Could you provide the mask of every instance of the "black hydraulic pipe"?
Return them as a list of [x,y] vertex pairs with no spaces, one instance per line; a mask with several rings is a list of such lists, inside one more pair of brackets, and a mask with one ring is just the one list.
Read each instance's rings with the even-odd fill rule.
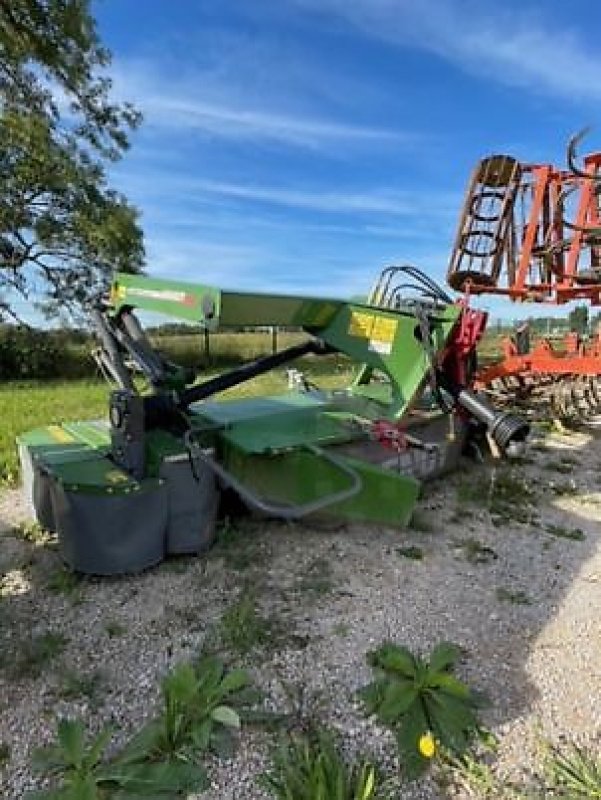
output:
[[518,446],[525,441],[530,431],[530,424],[518,416],[506,411],[499,412],[491,406],[485,398],[471,390],[456,384],[452,381],[442,372],[437,373],[439,384],[454,397],[455,402],[463,408],[476,419],[484,424],[498,446],[504,451],[512,446]]
[[336,351],[320,340],[309,340],[309,341],[242,365],[226,373],[205,382],[182,391],[179,396],[179,408],[186,408],[193,403],[205,399],[214,394],[228,389],[302,356],[309,354],[322,355]]
[[123,359],[113,332],[108,325],[105,317],[101,311],[97,308],[91,309],[91,318],[97,335],[101,345],[101,359],[104,366],[111,374],[114,380],[119,384],[121,388],[129,390],[133,388],[130,375],[123,361]]

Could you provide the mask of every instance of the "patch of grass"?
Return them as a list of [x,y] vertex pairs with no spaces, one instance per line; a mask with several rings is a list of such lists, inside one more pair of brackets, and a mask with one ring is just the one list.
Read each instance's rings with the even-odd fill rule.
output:
[[449,783],[462,790],[470,797],[478,798],[478,800],[526,800],[526,796],[516,787],[501,782],[496,776],[491,766],[485,761],[469,753],[456,757],[448,753],[443,756],[442,763],[442,770],[445,783]]
[[455,539],[451,542],[455,548],[461,551],[465,559],[472,564],[476,564],[489,563],[498,558],[497,553],[491,548],[485,545],[474,537],[467,537]]
[[273,753],[271,767],[260,779],[261,784],[277,800],[373,800],[380,786],[374,765],[364,758],[350,764],[346,763],[340,753],[333,735],[329,731],[321,730],[300,735],[292,735]]
[[31,677],[39,677],[49,666],[65,649],[69,641],[62,633],[48,631],[32,638],[24,644],[16,659],[14,666],[16,672]]
[[0,742],[0,769],[9,762],[11,757],[11,748],[9,744],[5,742]]
[[424,513],[417,509],[413,514],[410,521],[409,526],[413,530],[422,533],[431,533],[436,529],[432,522]]
[[61,677],[61,681],[58,691],[58,695],[64,700],[74,700],[82,698],[86,698],[93,709],[97,709],[100,704],[101,692],[105,684],[105,676],[101,671],[97,671],[87,674],[79,674],[71,670],[66,670]]
[[14,442],[17,435],[32,428],[83,417],[88,419],[107,414],[109,389],[105,383],[87,381],[59,382],[41,381],[39,382],[7,383],[0,386],[0,418],[2,422],[0,429],[0,483],[15,486],[19,478],[19,469],[18,458]]
[[54,536],[43,528],[38,522],[32,521],[24,521],[13,527],[11,532],[13,536],[36,546],[41,546],[47,544],[54,539]]
[[574,480],[568,483],[552,484],[550,488],[556,496],[572,496],[578,494],[578,488]]
[[46,584],[49,591],[54,594],[59,594],[69,598],[75,603],[82,601],[83,587],[83,580],[81,576],[64,566],[60,566],[52,572],[49,576]]
[[235,571],[244,572],[251,568],[256,560],[256,549],[252,531],[247,530],[243,524],[235,524],[227,517],[219,527],[216,541],[211,550],[211,555],[223,558],[226,567]]
[[316,598],[330,593],[334,587],[332,566],[326,558],[322,557],[316,557],[309,562],[304,572],[297,580],[297,590],[304,596]]
[[532,600],[524,590],[512,590],[506,587],[499,587],[496,593],[497,599],[503,602],[509,602],[518,605],[528,605],[532,604]]
[[571,474],[578,463],[572,456],[563,456],[556,460],[548,462],[544,465],[544,469],[562,474]]
[[584,798],[591,800],[601,800],[601,756],[572,743],[566,750],[551,746],[546,755],[544,769],[547,781],[552,788],[554,797],[564,797],[573,800]]
[[332,634],[341,638],[344,638],[348,636],[350,632],[350,628],[348,624],[344,623],[337,623],[332,629]]
[[421,561],[424,557],[424,552],[420,547],[414,546],[409,546],[403,547],[396,548],[397,553],[405,558]]
[[266,644],[270,640],[271,627],[268,621],[258,614],[256,596],[251,590],[244,590],[239,597],[224,613],[219,624],[219,636],[222,643],[228,648],[241,654],[245,654]]
[[486,508],[490,514],[500,522],[531,522],[533,515],[533,502],[535,498],[535,492],[526,481],[523,474],[519,470],[507,465],[496,467],[487,473],[481,474],[476,473],[465,477],[457,484],[457,500],[460,505],[471,504]]
[[576,541],[583,541],[586,537],[586,536],[583,530],[579,528],[565,528],[567,527],[552,524],[548,524],[545,528],[545,532],[555,537]]
[[107,620],[104,624],[104,628],[109,638],[115,638],[119,637],[123,635],[127,632],[127,628],[123,624],[118,621],[114,620]]

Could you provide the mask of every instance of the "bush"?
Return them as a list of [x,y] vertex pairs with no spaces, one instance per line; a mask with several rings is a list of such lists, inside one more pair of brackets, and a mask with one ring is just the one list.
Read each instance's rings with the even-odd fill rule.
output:
[[72,339],[67,331],[43,331],[25,327],[8,325],[0,327],[0,381],[17,380],[29,380],[65,378],[80,378],[92,376],[96,370],[94,363],[89,353],[90,347],[80,341],[82,336],[74,335]]

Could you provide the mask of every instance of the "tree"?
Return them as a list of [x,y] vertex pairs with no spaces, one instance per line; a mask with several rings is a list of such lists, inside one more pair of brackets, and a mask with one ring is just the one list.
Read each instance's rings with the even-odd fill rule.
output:
[[108,187],[105,166],[119,159],[128,147],[128,135],[140,122],[140,114],[129,104],[110,101],[111,81],[105,74],[111,56],[101,44],[89,8],[89,0],[12,0],[0,3],[0,318],[15,317],[14,297],[30,298],[48,314],[76,310],[105,287],[113,270],[136,272],[142,268],[144,251],[136,210],[123,196]]
[[588,307],[585,305],[577,305],[570,313],[568,319],[570,330],[582,335],[586,333],[588,329],[588,320],[589,316]]

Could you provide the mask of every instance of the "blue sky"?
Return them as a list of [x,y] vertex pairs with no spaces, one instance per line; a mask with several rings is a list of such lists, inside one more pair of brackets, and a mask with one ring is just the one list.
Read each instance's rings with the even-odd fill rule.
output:
[[[141,209],[149,273],[244,289],[346,296],[367,291],[378,271],[387,264],[413,262],[442,281],[464,189],[475,160],[492,152],[507,152],[527,161],[564,161],[567,136],[587,124],[598,125],[601,102],[601,5],[579,2],[508,0],[503,3],[448,0],[167,0],[98,0],[92,4],[102,38],[112,52],[115,96],[135,102],[146,118],[124,160],[113,170],[112,181]],[[492,311],[510,318],[525,310],[497,302]],[[586,145],[596,147],[594,134]]]

